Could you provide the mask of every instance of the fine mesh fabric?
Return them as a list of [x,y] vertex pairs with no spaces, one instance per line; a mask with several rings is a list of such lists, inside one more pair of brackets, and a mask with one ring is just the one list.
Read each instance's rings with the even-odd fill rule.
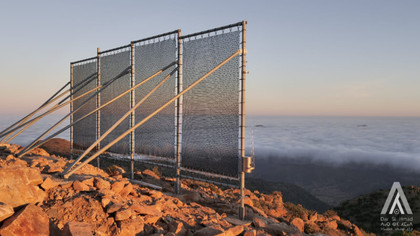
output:
[[[127,90],[131,88],[131,82],[130,73],[126,73],[125,75],[118,78],[122,73],[128,71],[130,68],[130,58],[131,54],[130,51],[125,51],[101,57],[101,84],[103,85],[109,81],[115,79],[117,79],[107,87],[101,91],[101,105],[102,105],[116,97]],[[130,92],[122,97],[105,107],[101,109],[101,135],[107,131],[112,126],[126,113],[130,110]],[[112,131],[101,143],[101,147],[103,147],[111,142],[123,133],[129,129],[130,115],[125,120]],[[109,151],[114,153],[125,154],[129,154],[129,136],[126,136],[110,148]]]
[[[74,148],[79,149],[85,149],[91,145],[96,139],[96,115],[92,114],[83,120],[75,124],[73,128],[73,143]],[[85,64],[75,65],[73,67],[73,84],[76,85],[85,80],[94,77],[91,81],[75,93],[73,96],[75,98],[96,87],[96,69],[96,60]],[[91,98],[83,107],[73,114],[74,121],[76,121],[80,118],[84,116],[96,108],[96,98]],[[95,93],[94,91],[89,94],[73,102],[73,109],[76,110],[81,104],[84,101]],[[76,90],[81,87],[76,87],[75,90]]]
[[[238,177],[238,170],[239,102],[239,55],[230,61],[188,92],[183,97],[182,153],[182,166],[188,168],[234,177]],[[240,30],[197,39],[184,40],[183,45],[183,89],[187,87],[237,51],[240,46]]]
[[[170,158],[174,158],[175,122],[175,105],[172,103],[145,123],[135,130],[135,147],[136,153],[140,154]],[[167,39],[161,41],[135,46],[135,72],[136,84],[138,84],[176,60],[176,43],[175,39]],[[142,120],[175,96],[176,72],[160,87],[136,109],[135,114],[136,124]],[[159,75],[137,88],[135,92],[136,103],[146,96],[146,95],[176,67],[172,66]]]

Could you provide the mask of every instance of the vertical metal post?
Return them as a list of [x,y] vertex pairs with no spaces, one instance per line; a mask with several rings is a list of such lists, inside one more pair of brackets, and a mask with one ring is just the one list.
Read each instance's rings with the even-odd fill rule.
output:
[[[97,92],[97,97],[96,106],[97,108],[101,106],[101,102],[100,97],[99,87],[101,84],[101,69],[100,52],[100,48],[97,48],[97,82],[96,86],[98,87]],[[96,129],[97,127],[96,134],[96,139],[98,140],[100,138],[101,134],[100,124],[101,120],[101,112],[99,109],[96,114],[97,118],[96,123]],[[97,159],[97,167],[100,168],[100,156],[98,156]],[[97,146],[97,150],[100,150],[100,143],[98,143]]]
[[[73,76],[73,65],[71,62],[70,67],[70,100],[72,101],[73,99],[73,87],[74,83]],[[70,158],[72,159],[73,154],[74,138],[73,130],[74,132],[73,125],[70,128]],[[74,106],[73,102],[71,102],[70,105],[70,112],[72,113],[73,112]],[[70,119],[70,124],[73,124],[74,120],[74,116],[71,113]]]
[[[131,163],[131,179],[134,179],[134,163],[135,143],[135,132],[134,129],[131,133],[130,147]],[[131,43],[131,87],[132,89],[135,85],[135,50],[134,43]],[[130,94],[131,100],[130,109],[132,109],[135,105],[135,90],[133,89]],[[130,128],[132,128],[135,124],[135,111],[133,110],[131,114],[131,121]]]
[[240,135],[240,140],[241,150],[240,148],[241,156],[241,162],[240,185],[240,189],[241,199],[240,203],[239,216],[241,220],[245,219],[245,207],[244,203],[245,181],[245,175],[243,161],[244,163],[245,153],[245,98],[245,89],[246,67],[246,26],[247,22],[243,20],[242,29],[242,48],[241,67],[242,65],[241,72],[241,111],[240,118],[241,116]]
[[[176,130],[176,176],[175,193],[179,194],[181,191],[181,175],[180,171],[181,163],[181,118],[182,100],[182,96],[177,99],[176,105],[177,103],[176,110],[176,122],[177,120]],[[181,58],[181,31],[179,28],[177,38],[178,42],[177,69],[177,92],[176,90],[177,95],[181,92],[181,88],[182,84],[181,79],[182,79],[181,74],[181,67],[182,63]]]

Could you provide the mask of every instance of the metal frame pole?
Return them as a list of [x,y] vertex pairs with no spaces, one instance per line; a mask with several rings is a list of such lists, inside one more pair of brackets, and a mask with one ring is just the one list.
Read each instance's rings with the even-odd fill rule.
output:
[[[135,131],[133,130],[131,134],[130,145],[130,149],[131,163],[130,168],[131,166],[131,179],[134,179],[134,163],[135,143]],[[131,87],[132,89],[135,85],[135,47],[134,43],[131,43]],[[131,98],[131,102],[130,106],[131,110],[135,105],[135,90],[133,89],[130,94]],[[133,110],[131,114],[131,119],[130,128],[132,128],[135,124],[135,110]]]
[[[71,62],[70,67],[70,93],[71,95],[70,100],[73,100],[73,88],[74,84],[73,73],[73,65]],[[74,130],[72,125],[70,128],[70,158],[72,158],[74,142],[74,136],[73,132]],[[74,120],[73,112],[74,106],[73,102],[71,102],[70,105],[70,110],[71,114],[70,119],[70,124],[72,124]]]
[[242,42],[241,67],[242,65],[241,72],[241,105],[240,103],[241,108],[241,112],[240,117],[241,117],[240,138],[240,142],[241,148],[240,152],[241,158],[241,163],[240,184],[240,190],[241,198],[239,212],[239,216],[241,220],[245,219],[245,207],[244,203],[245,181],[245,172],[243,163],[245,156],[245,122],[245,89],[246,67],[246,26],[247,22],[243,20],[242,25]]
[[[97,48],[97,87],[101,85],[101,71],[100,52],[100,48]],[[101,119],[101,112],[99,109],[96,114],[97,115],[96,126],[97,130],[96,131],[96,140],[98,140],[100,138],[101,134],[100,123]],[[96,106],[97,108],[100,107],[101,102],[100,99],[100,93],[98,88],[97,93],[97,97]],[[97,162],[97,167],[100,168],[100,158],[98,155]],[[101,149],[100,148],[100,143],[98,143],[97,146],[97,150]]]
[[[84,162],[72,169],[91,149],[94,144],[89,148],[61,174],[64,178],[68,178],[70,176],[76,171],[89,162],[98,156],[116,143],[136,129],[153,117],[165,108],[184,94],[193,88],[221,67],[238,55],[243,51],[240,49],[232,55],[221,63],[208,72],[200,78],[194,82],[181,92],[142,120],[133,127],[126,131],[122,134],[90,157],[85,160]],[[155,91],[152,91],[142,99],[136,106],[136,107],[143,102],[145,98],[151,95]],[[112,126],[107,132],[111,132],[113,128]],[[122,120],[126,118],[126,116],[121,118]],[[118,126],[118,122],[113,125]],[[172,77],[172,71],[170,75]],[[154,88],[157,89],[157,87]],[[131,113],[131,111],[128,112]]]
[[[181,191],[181,169],[180,171],[181,163],[181,117],[182,101],[182,97],[177,98],[176,115],[176,122],[177,120],[176,129],[177,133],[176,134],[176,176],[175,193],[179,194]],[[176,95],[180,94],[181,90],[182,83],[181,78],[182,80],[181,71],[182,62],[181,57],[181,31],[179,28],[178,33],[178,38],[177,65],[177,88]]]

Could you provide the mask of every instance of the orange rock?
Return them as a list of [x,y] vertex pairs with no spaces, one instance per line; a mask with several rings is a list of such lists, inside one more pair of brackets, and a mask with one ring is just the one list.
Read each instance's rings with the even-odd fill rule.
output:
[[325,225],[327,227],[333,229],[337,229],[338,225],[336,221],[337,220],[330,220],[326,222]]
[[51,139],[42,145],[40,147],[49,153],[64,156],[70,156],[70,142],[67,140],[58,138],[55,138]]
[[111,201],[111,199],[105,197],[101,199],[101,204],[103,208],[106,208],[109,204]]
[[157,209],[156,206],[148,206],[136,204],[133,205],[129,207],[137,213],[143,215],[161,215],[160,210]]
[[271,224],[267,225],[264,229],[265,231],[271,234],[277,235],[281,235],[300,236],[301,234],[301,232],[294,226],[290,226],[283,222],[282,223],[276,224]]
[[88,186],[85,184],[77,180],[73,182],[73,188],[77,191],[88,191],[90,190],[89,186]]
[[44,173],[53,174],[51,173],[63,172],[64,170],[62,166],[55,164],[50,164],[46,166],[42,171]]
[[223,220],[225,220],[229,223],[233,225],[239,225],[248,226],[253,222],[243,221],[242,220],[235,218],[231,217],[227,217]]
[[114,182],[111,186],[111,190],[115,192],[115,193],[119,193],[123,190],[125,183],[120,181],[116,181],[118,182]]
[[162,217],[159,215],[155,215],[157,216],[151,215],[146,215],[143,219],[145,224],[154,224]]
[[304,228],[305,224],[303,220],[299,218],[295,217],[297,218],[294,218],[291,222],[291,224],[297,227],[300,231],[300,232],[304,232]]
[[218,225],[215,225],[211,226],[205,227],[199,230],[194,233],[194,236],[200,236],[215,235],[223,233],[225,231]]
[[130,219],[126,220],[120,221],[120,230],[121,230],[119,234],[121,236],[128,236],[137,235],[143,231],[144,229],[144,223],[142,219]]
[[254,217],[253,220],[253,225],[257,228],[262,228],[266,227],[267,223],[265,220],[259,217]]
[[133,189],[133,187],[131,183],[129,183],[120,191],[120,195],[123,197],[126,197]]
[[0,202],[0,222],[1,222],[14,214],[14,212],[13,207],[7,204]]
[[[251,198],[247,196],[245,196],[244,200],[244,204],[249,206],[252,207],[254,206],[254,204]],[[236,202],[239,203],[240,203],[241,200],[240,199]]]
[[111,188],[111,184],[107,181],[101,178],[97,177],[95,177],[94,182],[94,186],[99,190],[105,189],[109,189]]
[[185,231],[185,229],[183,223],[178,221],[172,221],[172,222],[168,224],[168,231],[173,233],[176,234],[182,234],[181,231]]
[[317,212],[314,212],[310,214],[308,218],[309,223],[310,222],[314,222],[317,221],[318,217],[318,216]]
[[32,150],[25,155],[43,156],[48,157],[51,155],[43,149],[41,148],[36,148]]
[[85,235],[90,236],[88,235],[93,235],[90,225],[84,222],[78,222],[72,221],[65,224],[62,234],[62,236],[72,236]]
[[42,183],[43,182],[42,178],[38,169],[25,167],[26,168],[18,167],[4,167],[0,168],[0,202],[2,202],[11,205],[12,207],[16,207],[24,205],[28,203],[33,203],[33,204],[44,201],[45,193],[38,186],[34,186]]
[[256,230],[252,230],[244,232],[243,236],[256,236],[257,234]]
[[358,236],[364,236],[364,235],[360,229],[355,225],[353,225],[352,229],[355,235]]
[[130,218],[132,214],[132,213],[131,209],[122,209],[118,211],[117,211],[115,216],[115,220],[118,221],[126,220]]
[[50,179],[52,178],[48,177],[47,177],[41,185],[41,186],[44,190],[48,190],[57,186],[58,186],[58,183]]
[[223,233],[226,235],[230,235],[235,236],[241,234],[244,230],[244,226],[240,225],[236,226],[235,226],[228,229]]
[[81,182],[86,185],[90,187],[93,187],[94,185],[94,178],[88,178],[86,179],[85,179],[82,181]]
[[160,178],[157,174],[156,176],[156,173],[148,169],[145,170],[141,173],[144,175],[145,175],[149,176],[158,180],[160,180]]
[[119,210],[123,207],[122,204],[114,203],[110,205],[107,209],[107,213],[113,213]]
[[29,204],[22,209],[11,217],[4,221],[2,226],[0,229],[0,235],[8,236],[33,235],[42,235],[49,236],[49,219],[47,215],[43,212],[42,208],[39,207],[32,204]]

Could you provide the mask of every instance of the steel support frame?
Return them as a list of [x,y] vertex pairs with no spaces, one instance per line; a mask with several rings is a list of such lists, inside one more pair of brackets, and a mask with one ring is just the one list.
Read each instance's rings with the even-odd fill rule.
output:
[[[130,155],[131,161],[130,165],[131,179],[134,179],[134,165],[135,145],[135,131],[133,130],[130,135]],[[131,42],[131,61],[130,59],[131,65],[131,88],[135,87],[135,44]],[[130,109],[134,108],[135,104],[135,90],[133,89],[130,94]],[[130,128],[132,128],[135,124],[135,111],[134,109],[131,113],[130,122]]]
[[[97,83],[96,85],[97,87],[101,85],[101,73],[100,48],[97,48]],[[98,140],[100,138],[101,134],[101,122],[101,112],[99,109],[96,114],[96,140]],[[98,88],[97,93],[96,108],[100,107],[101,102],[101,98],[99,89]],[[97,162],[97,168],[100,168],[100,158],[98,155]],[[100,143],[98,143],[96,148],[97,148],[98,151],[100,148]]]
[[[153,117],[173,102],[174,102],[184,94],[193,88],[202,81],[217,70],[242,52],[240,48],[238,51],[233,54],[228,58],[208,72],[203,76],[190,85],[188,88],[184,89],[178,94],[148,116],[115,139],[115,140],[111,142],[104,147],[99,150],[94,154],[88,158],[82,163],[75,167],[74,167],[86,154],[90,152],[95,144],[102,140],[99,139],[90,147],[74,162],[61,174],[65,178],[67,178],[83,166],[88,163],[92,160],[97,157],[113,145],[132,132]],[[144,100],[154,92],[154,90],[158,88],[161,84],[157,86],[147,95],[140,101],[136,105],[134,108],[138,107]],[[113,127],[118,125],[118,121],[114,126],[110,128],[107,132],[108,133],[112,131]],[[131,110],[126,114],[130,114],[132,112]],[[121,120],[125,119],[124,115]],[[172,77],[172,73],[168,75]],[[165,79],[161,81],[161,83],[165,81]]]
[[240,128],[240,161],[241,165],[240,180],[240,190],[241,198],[240,202],[239,215],[240,219],[245,219],[245,207],[244,203],[245,181],[245,172],[243,163],[245,156],[245,89],[246,67],[246,26],[247,22],[243,20],[242,25],[242,43],[241,66],[241,90],[240,100],[241,98],[240,107],[240,117],[241,121]]
[[[71,62],[70,67],[70,91],[71,97],[70,95],[70,100],[73,100],[73,91],[74,81],[73,72],[74,66]],[[70,128],[70,156],[71,160],[73,156],[74,140],[74,128],[72,125]],[[73,113],[74,105],[72,101],[70,104],[70,114],[71,112],[70,119],[70,124],[73,124],[74,120],[74,115]]]
[[[180,194],[181,192],[181,138],[182,132],[181,134],[182,125],[181,121],[182,105],[182,95],[176,101],[176,157],[176,176],[175,193]],[[182,90],[182,61],[181,57],[182,55],[181,48],[182,50],[181,43],[181,31],[179,28],[177,38],[177,81],[176,92],[177,96]]]

